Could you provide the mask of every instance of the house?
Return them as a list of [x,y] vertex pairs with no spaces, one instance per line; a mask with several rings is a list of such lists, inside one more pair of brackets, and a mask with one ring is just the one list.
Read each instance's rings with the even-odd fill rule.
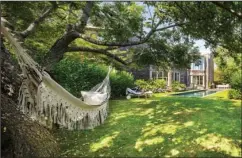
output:
[[[150,65],[147,67],[142,68],[144,69],[133,69],[129,71],[134,75],[135,79],[146,79],[144,80],[153,79],[163,79],[167,81],[167,86],[170,87],[173,80],[174,81],[179,81],[179,82],[184,84],[188,87],[196,87],[200,88],[207,89],[210,87],[213,82],[214,74],[214,70],[213,55],[211,54],[207,54],[201,53],[201,58],[195,62],[191,64],[190,69],[179,69],[171,68],[170,70],[166,70]],[[95,26],[88,25],[88,27],[86,28],[89,32],[89,36],[96,35],[98,30],[102,30],[102,28],[94,27]],[[145,42],[144,44],[133,46],[128,46],[119,48],[120,51],[125,51],[131,48],[138,48],[136,47],[143,48],[148,47],[148,46]],[[137,37],[133,37],[128,40],[131,41],[138,41],[141,40]],[[127,56],[127,54],[123,53],[125,54],[118,54],[123,57]]]
[[191,64],[189,69],[178,69],[172,68],[169,70],[162,70],[162,68],[159,68],[152,65],[149,65],[149,66],[139,70],[131,70],[132,74],[134,75],[135,79],[163,79],[167,81],[167,86],[170,87],[173,80],[174,81],[179,81],[179,82],[184,84],[188,87],[195,87],[205,89],[211,88],[210,87],[213,82],[214,74],[214,70],[213,55],[211,54],[201,54],[201,57],[196,62],[192,63]]

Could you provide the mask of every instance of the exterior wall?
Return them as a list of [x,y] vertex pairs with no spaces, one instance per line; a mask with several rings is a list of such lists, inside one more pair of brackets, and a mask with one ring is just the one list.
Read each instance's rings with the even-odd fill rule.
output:
[[168,71],[166,70],[162,70],[155,66],[151,65],[149,67],[149,79],[162,79],[167,80]]
[[150,66],[149,77],[150,75],[149,79],[163,79],[167,81],[167,86],[171,86],[172,81],[178,81],[182,83],[187,85],[187,70],[185,69],[176,69],[164,70],[160,70],[156,67],[151,65]]
[[130,72],[134,75],[134,79],[143,79],[148,80],[150,78],[149,73],[149,67],[148,66],[141,69],[131,69]]

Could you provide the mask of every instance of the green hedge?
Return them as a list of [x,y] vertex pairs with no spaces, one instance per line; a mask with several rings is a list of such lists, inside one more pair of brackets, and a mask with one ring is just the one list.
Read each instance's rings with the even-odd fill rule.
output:
[[[74,95],[78,97],[80,97],[81,96],[80,91],[85,90],[85,91],[89,90],[94,86],[99,83],[102,82],[106,75],[108,71],[108,67],[104,65],[89,63],[91,62],[85,61],[81,62],[77,59],[73,59],[69,57],[62,60],[57,64],[55,66],[53,71],[55,79],[67,90]],[[134,82],[134,78],[133,77],[130,73],[123,71],[118,71],[114,69],[113,69],[110,75],[111,93],[111,97],[116,97],[123,96],[125,95],[125,91],[127,87],[133,87]]]

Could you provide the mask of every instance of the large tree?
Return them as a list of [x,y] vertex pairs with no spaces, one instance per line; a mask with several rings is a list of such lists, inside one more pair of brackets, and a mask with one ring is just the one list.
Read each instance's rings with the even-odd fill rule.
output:
[[[49,69],[52,64],[61,60],[66,52],[91,52],[91,53],[104,55],[126,65],[129,63],[122,58],[118,56],[114,49],[118,50],[123,47],[138,45],[148,42],[151,37],[157,32],[163,32],[176,27],[180,27],[182,24],[174,22],[168,24],[166,19],[159,18],[156,13],[151,13],[148,18],[143,15],[146,4],[141,5],[133,2],[117,2],[113,3],[89,2],[24,2],[3,2],[2,7],[3,12],[2,16],[12,24],[14,31],[24,43],[29,48],[34,52],[39,51],[41,47],[46,53],[44,65]],[[96,35],[89,33],[95,29]]]
[[[241,2],[148,2],[144,3],[126,2],[87,2],[2,2],[2,16],[12,24],[15,33],[17,33],[26,46],[34,52],[41,52],[46,53],[43,65],[50,69],[52,65],[62,59],[66,52],[82,52],[105,56],[126,65],[130,63],[130,60],[126,60],[117,53],[121,48],[141,45],[145,43],[150,49],[146,49],[143,56],[147,57],[149,62],[160,63],[161,60],[169,62],[178,59],[178,54],[188,57],[183,62],[188,62],[193,59],[188,52],[192,52],[193,48],[192,43],[193,39],[204,39],[208,45],[215,49],[218,46],[222,46],[228,49],[231,56],[241,51],[240,40],[241,42]],[[164,38],[177,38],[183,39],[180,45],[171,45],[169,40],[164,40]],[[128,49],[129,58],[136,57],[140,49]],[[157,57],[161,57],[159,61],[153,60],[152,54],[158,53]],[[173,34],[168,37],[167,34]],[[160,45],[157,41],[162,42]]]

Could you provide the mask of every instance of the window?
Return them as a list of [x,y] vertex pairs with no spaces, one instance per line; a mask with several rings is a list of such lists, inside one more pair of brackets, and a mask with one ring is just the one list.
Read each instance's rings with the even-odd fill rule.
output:
[[152,71],[152,79],[156,79],[157,77],[157,72],[156,71]]
[[203,76],[200,76],[200,85],[203,85]]
[[159,71],[158,78],[162,78],[163,76],[163,72],[161,71]]
[[203,85],[203,76],[193,76],[193,83],[197,85]]
[[151,71],[151,75],[152,79],[159,79],[160,77],[160,79],[164,78],[164,72],[162,71]]
[[174,80],[176,81],[180,81],[179,77],[180,79],[180,73],[175,72],[174,75]]
[[204,70],[204,58],[203,58],[201,59],[200,59],[191,64],[191,69],[194,70]]
[[184,82],[184,76],[182,75],[180,75],[180,82]]

